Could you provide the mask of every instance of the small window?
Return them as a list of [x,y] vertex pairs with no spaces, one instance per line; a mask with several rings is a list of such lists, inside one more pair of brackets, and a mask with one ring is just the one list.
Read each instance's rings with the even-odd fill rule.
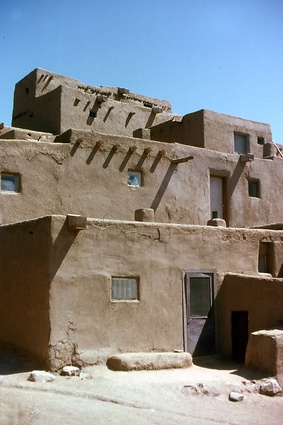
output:
[[247,154],[249,151],[249,136],[245,134],[234,134],[234,152],[240,154]]
[[112,280],[111,299],[114,300],[123,300],[125,301],[138,300],[138,279],[136,278],[114,278],[113,276]]
[[95,118],[97,115],[96,111],[92,111],[92,109],[89,113],[89,117],[91,118]]
[[27,85],[25,89],[27,95],[28,93],[29,95],[29,87]]
[[259,180],[252,179],[254,180],[249,180],[248,183],[249,196],[251,197],[260,198],[260,184]]
[[264,137],[258,137],[257,139],[257,143],[260,145],[264,145],[265,141]]
[[1,191],[6,192],[19,192],[19,177],[18,175],[8,174],[1,174]]
[[128,174],[128,185],[130,186],[137,187],[141,187],[141,173],[139,172],[129,171]]

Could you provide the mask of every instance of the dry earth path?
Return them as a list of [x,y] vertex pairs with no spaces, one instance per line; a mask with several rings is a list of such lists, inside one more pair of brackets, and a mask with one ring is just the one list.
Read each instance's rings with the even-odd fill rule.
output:
[[[56,424],[69,425],[90,425],[124,424],[143,425],[147,424],[168,425],[205,425],[216,424],[281,425],[283,421],[283,396],[269,397],[255,393],[258,380],[263,376],[230,363],[223,363],[214,358],[204,359],[199,364],[187,369],[155,371],[142,371],[120,372],[111,371],[104,366],[97,366],[85,369],[92,374],[92,379],[81,379],[77,377],[65,377],[57,375],[54,381],[45,383],[31,382],[27,379],[32,368],[30,364],[9,358],[7,354],[0,356],[0,425],[52,425]],[[228,398],[230,391],[237,391],[244,394],[244,400],[240,402],[231,402]]]

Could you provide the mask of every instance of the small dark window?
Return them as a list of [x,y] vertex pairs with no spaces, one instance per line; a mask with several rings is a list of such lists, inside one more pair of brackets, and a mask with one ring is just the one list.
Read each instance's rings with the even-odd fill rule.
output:
[[29,89],[28,85],[25,89],[27,95],[28,93],[29,95]]
[[112,277],[111,299],[115,301],[116,300],[128,301],[137,300],[139,299],[138,288],[138,278],[120,277],[122,278]]
[[249,136],[246,134],[234,134],[234,152],[240,154],[245,154],[249,153]]
[[92,111],[92,109],[89,113],[89,117],[91,118],[95,118],[97,115],[96,111]]
[[264,145],[265,141],[264,137],[258,137],[257,139],[257,143],[260,145]]
[[1,176],[1,191],[4,192],[19,192],[19,175],[7,174],[2,173]]
[[259,180],[252,179],[254,180],[249,180],[248,183],[249,196],[251,197],[260,198],[260,184]]

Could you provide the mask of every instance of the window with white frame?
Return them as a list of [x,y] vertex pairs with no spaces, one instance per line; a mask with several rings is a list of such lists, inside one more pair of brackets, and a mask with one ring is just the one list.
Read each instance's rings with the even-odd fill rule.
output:
[[128,301],[139,300],[139,283],[138,278],[134,277],[112,277],[111,292],[111,300],[114,301]]
[[1,191],[3,192],[18,193],[20,188],[19,175],[15,174],[3,173],[1,173]]

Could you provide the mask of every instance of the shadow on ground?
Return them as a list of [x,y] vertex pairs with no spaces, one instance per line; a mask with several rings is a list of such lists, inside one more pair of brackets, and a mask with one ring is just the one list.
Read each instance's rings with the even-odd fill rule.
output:
[[232,360],[228,360],[217,355],[209,356],[194,357],[192,362],[196,365],[204,368],[220,370],[230,370],[231,374],[240,376],[248,380],[259,380],[271,376],[270,372],[248,368],[246,368],[244,364],[236,362]]
[[42,370],[42,366],[37,362],[31,360],[27,357],[17,352],[16,350],[4,348],[0,348],[0,375],[7,375],[25,372],[41,368]]

